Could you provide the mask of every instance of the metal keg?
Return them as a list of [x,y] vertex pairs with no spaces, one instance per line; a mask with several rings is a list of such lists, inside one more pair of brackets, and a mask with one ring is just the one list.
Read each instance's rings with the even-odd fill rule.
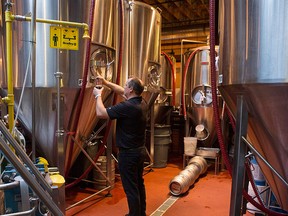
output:
[[194,156],[196,157],[191,158],[188,163],[188,166],[194,164],[196,166],[200,166],[201,173],[200,174],[200,175],[205,173],[207,170],[208,166],[207,162],[203,157],[199,156]]
[[191,159],[190,160],[187,166],[176,176],[170,181],[169,187],[170,191],[174,196],[178,196],[188,191],[191,185],[195,184],[194,183],[200,175],[205,173],[207,170],[208,166],[206,161],[203,157],[199,156],[196,156]]

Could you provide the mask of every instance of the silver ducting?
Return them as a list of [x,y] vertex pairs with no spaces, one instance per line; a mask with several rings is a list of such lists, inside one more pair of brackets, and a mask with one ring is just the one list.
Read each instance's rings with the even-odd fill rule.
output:
[[[288,53],[288,48],[287,39],[288,29],[286,24],[288,20],[286,13],[288,9],[288,2],[284,0],[269,1],[271,0],[255,1],[220,0],[220,7],[220,61],[219,68],[221,84],[219,90],[224,100],[235,117],[236,111],[237,96],[242,95],[249,114],[248,125],[248,132],[247,137],[254,147],[263,157],[280,175],[287,183],[288,177],[288,163],[287,159],[288,151],[287,145],[288,135],[288,130],[287,126],[288,118],[287,112],[288,98],[288,65],[287,61]],[[279,204],[284,210],[288,210],[288,188],[257,155],[256,159]]]

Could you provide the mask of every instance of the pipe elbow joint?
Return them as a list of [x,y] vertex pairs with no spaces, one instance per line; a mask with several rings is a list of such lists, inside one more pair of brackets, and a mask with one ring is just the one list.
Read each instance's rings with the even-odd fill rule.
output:
[[13,105],[14,107],[14,96],[9,96],[9,95],[6,97],[2,98],[2,101],[8,105]]
[[7,104],[9,103],[10,99],[9,97],[5,97],[1,99],[3,100],[2,101]]
[[89,27],[88,24],[84,23],[83,22],[84,33],[83,34],[83,38],[86,39],[90,39],[89,31]]

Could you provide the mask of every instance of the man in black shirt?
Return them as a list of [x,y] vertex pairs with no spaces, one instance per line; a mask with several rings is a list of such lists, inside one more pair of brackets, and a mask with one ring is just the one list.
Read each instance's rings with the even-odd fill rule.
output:
[[118,160],[118,164],[123,187],[127,197],[129,209],[129,216],[146,216],[146,196],[143,175],[144,160],[146,156],[145,141],[145,133],[146,123],[147,107],[141,96],[144,89],[142,81],[138,78],[129,78],[126,82],[124,88],[116,84],[110,82],[99,76],[97,79],[104,85],[112,89],[116,93],[124,97],[125,101],[111,107],[105,108],[101,98],[102,89],[94,88],[93,93],[96,99],[96,114],[99,118],[108,119],[117,119],[116,128],[116,145],[119,149]]

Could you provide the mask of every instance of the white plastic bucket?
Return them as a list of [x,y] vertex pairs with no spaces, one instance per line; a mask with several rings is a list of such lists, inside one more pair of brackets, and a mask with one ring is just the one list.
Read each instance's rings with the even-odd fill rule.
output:
[[184,137],[184,149],[185,155],[195,155],[196,151],[197,143],[197,138],[195,137]]

